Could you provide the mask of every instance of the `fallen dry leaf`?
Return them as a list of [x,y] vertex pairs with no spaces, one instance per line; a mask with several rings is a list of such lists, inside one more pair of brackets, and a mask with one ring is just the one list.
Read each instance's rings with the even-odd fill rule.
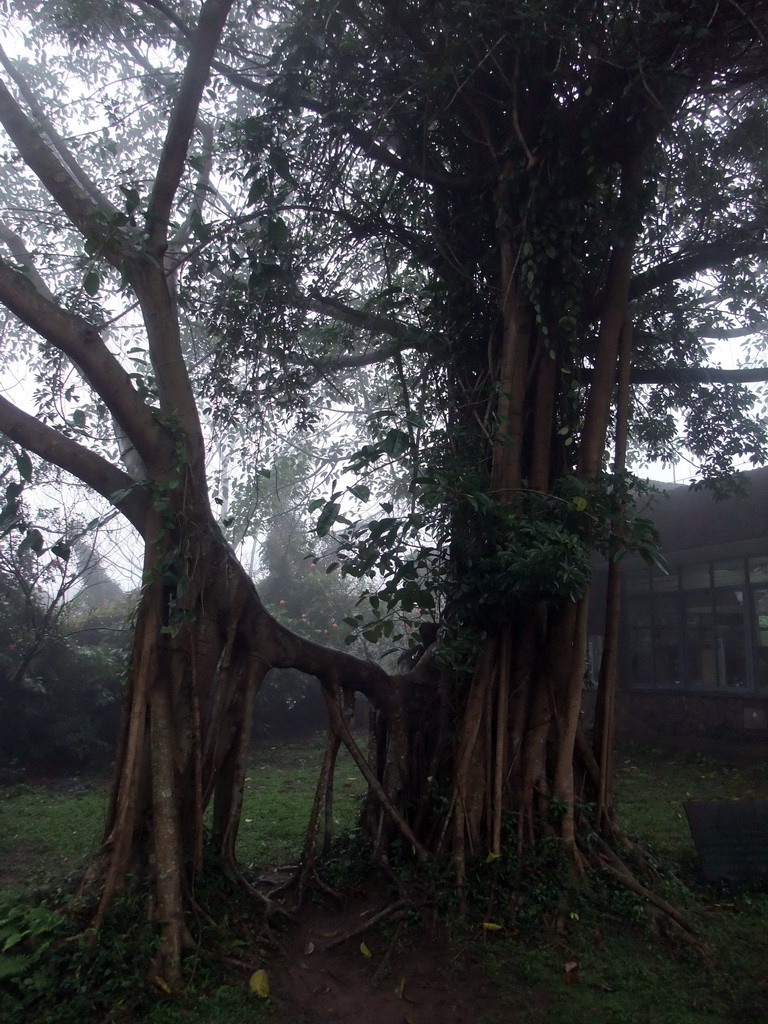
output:
[[266,970],[260,969],[252,974],[250,979],[249,986],[251,991],[261,998],[267,998],[269,995],[269,980]]
[[578,984],[580,980],[578,970],[579,966],[577,962],[573,961],[564,964],[564,972],[562,977],[563,983],[569,985]]

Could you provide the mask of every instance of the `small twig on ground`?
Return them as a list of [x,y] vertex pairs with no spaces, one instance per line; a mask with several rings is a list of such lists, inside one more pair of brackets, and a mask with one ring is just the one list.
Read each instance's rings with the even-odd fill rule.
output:
[[402,931],[402,924],[400,924],[395,931],[395,932],[384,956],[378,966],[372,978],[372,982],[376,983],[381,975],[388,965],[393,951]]
[[362,924],[340,936],[327,944],[323,947],[323,951],[329,950],[358,935],[363,933],[394,912],[407,906],[410,901],[403,898],[397,900],[367,920]]

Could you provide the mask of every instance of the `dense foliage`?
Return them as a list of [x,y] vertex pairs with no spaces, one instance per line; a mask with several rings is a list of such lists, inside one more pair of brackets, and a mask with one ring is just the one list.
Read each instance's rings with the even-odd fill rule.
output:
[[[17,555],[12,544],[5,542],[0,560],[0,771],[10,780],[27,770],[40,774],[71,773],[107,765],[112,761],[121,705],[130,620],[136,597],[125,595],[107,602],[89,593],[89,583],[75,572],[75,581],[62,563],[41,566],[30,552]],[[66,593],[79,587],[80,593]]]

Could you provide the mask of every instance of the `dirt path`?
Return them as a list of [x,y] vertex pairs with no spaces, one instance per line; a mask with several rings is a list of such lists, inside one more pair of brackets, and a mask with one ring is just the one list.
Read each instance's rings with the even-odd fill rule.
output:
[[341,937],[351,934],[392,903],[392,897],[356,894],[346,902],[342,910],[308,900],[283,940],[284,953],[273,958],[270,971],[273,996],[288,1021],[296,1021],[297,1011],[308,1024],[332,1021],[337,1024],[469,1024],[502,1019],[502,1006],[483,972],[479,953],[453,944],[450,949],[439,927],[415,926],[396,911],[382,923],[339,942]]

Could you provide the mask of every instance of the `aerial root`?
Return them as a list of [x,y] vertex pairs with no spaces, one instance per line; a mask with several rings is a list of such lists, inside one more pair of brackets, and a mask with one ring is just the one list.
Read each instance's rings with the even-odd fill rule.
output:
[[597,843],[599,851],[596,859],[600,868],[619,880],[627,888],[651,904],[651,917],[663,932],[663,921],[668,925],[667,930],[672,932],[675,936],[701,950],[704,949],[697,938],[694,926],[678,909],[638,881],[605,841],[598,837]]

